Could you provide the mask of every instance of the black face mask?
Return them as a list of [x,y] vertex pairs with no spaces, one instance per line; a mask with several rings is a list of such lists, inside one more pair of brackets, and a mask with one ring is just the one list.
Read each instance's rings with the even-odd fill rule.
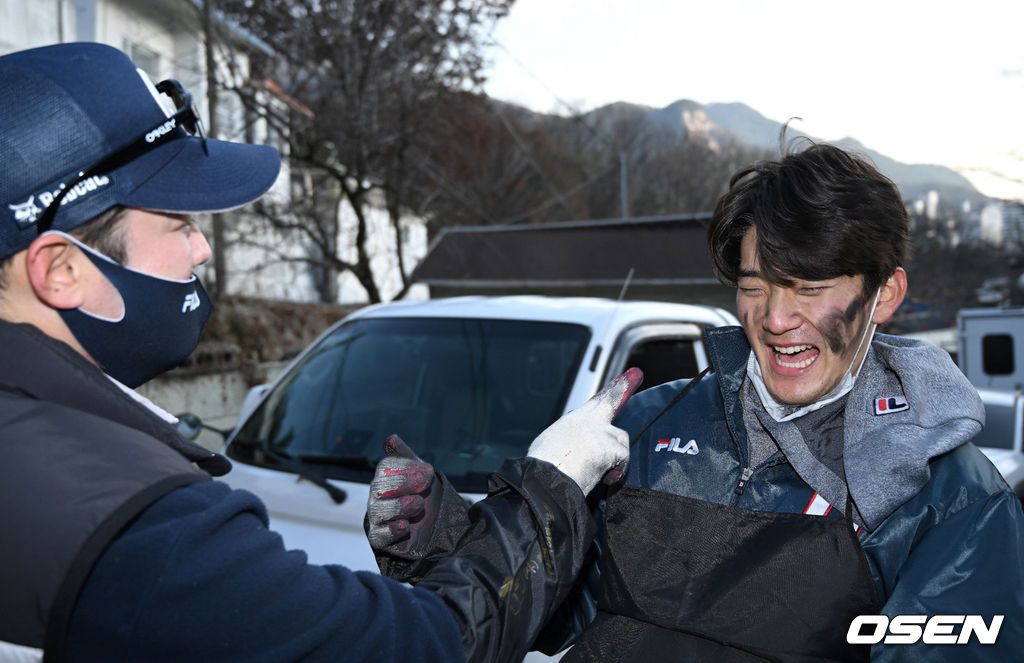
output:
[[68,235],[59,233],[78,245],[119,292],[123,302],[123,311],[120,319],[102,318],[79,308],[58,311],[76,339],[107,374],[126,385],[134,388],[181,363],[195,348],[212,311],[212,301],[196,275],[185,281],[159,278],[126,268]]

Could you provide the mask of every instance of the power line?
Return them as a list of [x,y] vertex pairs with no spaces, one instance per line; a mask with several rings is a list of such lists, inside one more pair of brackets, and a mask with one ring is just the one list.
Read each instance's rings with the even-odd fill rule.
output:
[[555,197],[552,200],[556,203],[563,202],[570,194],[564,194],[556,189],[554,182],[543,170],[533,157],[532,152],[528,146],[505,115],[493,101],[490,105],[499,118],[506,129],[510,134],[524,154],[527,161],[534,170],[540,175],[541,179],[548,188],[550,193]]
[[583,182],[563,193],[559,194],[556,198],[550,199],[531,209],[515,216],[500,220],[498,223],[511,225],[528,218],[537,213],[560,203],[577,192],[591,184],[612,170],[613,166],[601,171],[600,171]]
[[572,118],[588,129],[609,147],[617,153],[620,184],[620,213],[622,218],[629,218],[627,184],[627,162],[625,152],[619,147],[615,141],[584,120],[583,112],[562,98],[534,73],[506,47],[499,41],[493,37],[493,32],[491,38],[492,43],[503,51],[560,104],[570,111]]

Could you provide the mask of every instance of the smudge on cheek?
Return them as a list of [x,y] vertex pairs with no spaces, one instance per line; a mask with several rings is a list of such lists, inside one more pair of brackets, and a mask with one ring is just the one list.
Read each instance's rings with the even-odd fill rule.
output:
[[819,325],[820,330],[830,349],[833,353],[841,355],[846,345],[845,333],[847,328],[847,325],[841,313],[835,312],[825,317]]
[[861,297],[857,297],[850,303],[844,313],[844,319],[848,325],[854,322],[860,310],[863,309],[867,300]]
[[824,316],[818,326],[830,349],[834,354],[843,355],[849,349],[848,345],[855,341],[848,332],[855,321],[859,312],[863,309],[866,300],[858,296],[842,311],[834,310]]

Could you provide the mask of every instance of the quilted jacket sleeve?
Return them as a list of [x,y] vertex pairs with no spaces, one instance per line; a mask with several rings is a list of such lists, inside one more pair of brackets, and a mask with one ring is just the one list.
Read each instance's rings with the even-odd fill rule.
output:
[[580,570],[586,552],[596,532],[583,494],[572,480],[548,463],[530,458],[506,462],[490,479],[489,497],[470,509],[471,526],[450,556],[443,559],[418,583],[417,589],[429,589],[446,602],[459,625],[467,661],[520,661],[554,611],[564,600]]
[[[883,612],[891,619],[897,615],[982,615],[985,625],[991,625],[994,615],[1004,616],[995,644],[981,644],[975,634],[966,645],[878,644],[872,648],[872,661],[884,662],[928,660],[954,662],[1019,660],[1020,643],[1024,641],[1024,535],[1024,518],[1020,501],[1007,490],[992,495],[986,500],[979,500],[939,523],[923,536],[899,571],[898,580],[883,607]],[[960,627],[955,627],[954,633],[962,634]]]

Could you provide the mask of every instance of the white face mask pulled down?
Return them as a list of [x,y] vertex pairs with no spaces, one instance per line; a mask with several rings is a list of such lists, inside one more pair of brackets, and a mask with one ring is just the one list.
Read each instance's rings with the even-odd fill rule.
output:
[[800,406],[781,403],[771,396],[766,386],[755,352],[751,350],[747,364],[747,374],[764,408],[775,421],[780,422],[790,421],[834,402],[851,391],[855,382],[855,374],[859,374],[859,370],[867,354],[866,351],[855,371],[853,366],[867,341],[869,344],[877,325],[871,321],[880,296],[880,288],[876,294],[860,341],[849,366],[838,384],[827,394],[812,403]]

